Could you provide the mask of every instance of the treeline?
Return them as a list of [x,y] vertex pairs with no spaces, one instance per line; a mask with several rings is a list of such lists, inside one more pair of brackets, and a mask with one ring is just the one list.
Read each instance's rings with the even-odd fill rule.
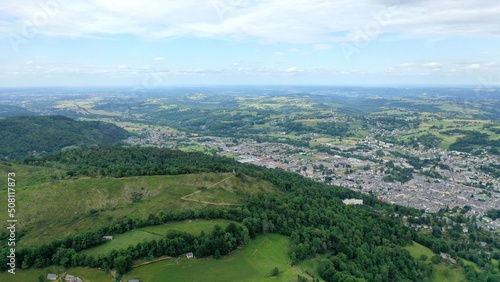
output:
[[457,141],[450,145],[449,149],[469,153],[473,153],[475,149],[486,149],[489,153],[493,154],[500,155],[500,150],[499,152],[500,144],[500,140],[490,140],[488,134],[474,131],[466,131],[466,136],[458,138]]
[[97,177],[102,176],[117,177],[156,175],[172,175],[209,172],[230,172],[239,164],[235,161],[225,157],[213,157],[197,152],[183,152],[178,150],[160,149],[149,147],[99,147],[92,148],[69,150],[53,154],[40,159],[25,159],[25,164],[59,168],[67,170],[68,176],[84,176]]
[[500,219],[500,209],[492,209],[490,210],[485,214],[489,217],[494,220],[498,219],[499,217]]
[[0,159],[21,159],[33,156],[45,152],[55,152],[69,146],[83,147],[113,145],[117,143],[131,135],[127,131],[113,124],[95,121],[85,121],[81,122],[62,116],[19,116],[0,119],[0,149]]
[[[95,258],[79,252],[104,243],[103,236],[121,234],[134,229],[143,227],[163,224],[167,222],[201,218],[206,219],[212,219],[223,218],[238,221],[242,220],[243,213],[241,209],[215,208],[205,208],[200,210],[194,209],[184,211],[162,212],[156,215],[150,214],[148,218],[142,219],[133,219],[129,218],[113,222],[108,226],[102,227],[93,232],[82,233],[56,240],[49,244],[18,249],[16,253],[17,264],[24,270],[31,267],[40,268],[52,265],[60,265],[66,267],[82,266],[97,267],[108,269],[115,267],[113,262],[120,255],[134,259],[149,257],[156,257],[165,255],[176,256],[188,252],[196,252],[197,256],[207,256],[216,254],[225,255],[239,246],[247,243],[249,237],[248,230],[243,226],[232,223],[224,230],[217,226],[211,234],[196,236],[179,232],[168,234],[166,238],[162,241],[143,243],[139,243],[131,249],[124,251],[112,251],[108,255]],[[3,248],[0,252],[0,270],[5,271],[7,267],[9,248]]]
[[300,122],[297,122],[290,120],[278,123],[277,126],[280,126],[285,132],[289,133],[304,134],[311,133],[315,133],[329,135],[335,137],[344,137],[353,136],[353,132],[350,132],[350,128],[349,124],[345,123],[333,122],[318,122],[313,126],[309,126],[304,124]]
[[365,119],[370,125],[390,131],[398,129],[402,130],[407,129],[418,128],[422,122],[418,119],[411,119],[404,117],[381,116],[373,117]]
[[[343,276],[352,279],[364,279],[368,281],[376,281],[380,277],[384,277],[383,281],[400,281],[406,279],[421,279],[430,276],[431,269],[423,263],[413,261],[412,257],[401,247],[410,243],[417,236],[413,230],[405,226],[401,220],[382,216],[371,208],[365,206],[357,207],[345,206],[340,199],[356,197],[361,198],[369,205],[383,208],[391,206],[374,199],[343,188],[324,185],[298,175],[278,170],[269,173],[263,170],[257,169],[247,173],[255,177],[267,180],[288,192],[280,196],[266,195],[257,195],[249,198],[247,206],[251,213],[251,217],[246,217],[242,222],[248,229],[251,237],[261,232],[274,232],[290,236],[292,244],[290,252],[291,259],[295,263],[308,258],[312,258],[320,254],[329,254],[328,261],[332,262],[339,259],[344,262],[345,267],[332,269],[330,263],[321,277],[328,281],[335,281],[327,273],[342,272]],[[382,268],[388,261],[391,273],[389,277]],[[399,256],[380,258],[394,252],[398,252]],[[411,213],[408,209],[400,211]],[[399,279],[391,280],[392,276]]]

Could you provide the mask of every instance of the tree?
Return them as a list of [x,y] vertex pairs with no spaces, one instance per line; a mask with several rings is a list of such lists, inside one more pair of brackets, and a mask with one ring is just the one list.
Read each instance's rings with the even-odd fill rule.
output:
[[220,259],[221,258],[221,254],[219,250],[216,250],[214,254],[214,258],[216,259]]
[[127,256],[119,255],[114,261],[114,267],[117,272],[117,273],[122,274],[126,273],[127,271],[131,269],[133,263],[131,258]]
[[439,255],[434,255],[431,259],[432,263],[437,264],[441,262],[441,259]]
[[280,272],[278,268],[276,267],[272,270],[271,275],[272,276],[279,276],[280,274]]

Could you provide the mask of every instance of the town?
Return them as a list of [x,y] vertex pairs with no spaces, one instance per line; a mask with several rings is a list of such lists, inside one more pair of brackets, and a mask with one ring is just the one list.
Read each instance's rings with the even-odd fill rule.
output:
[[[239,139],[224,137],[190,137],[186,134],[157,128],[148,130],[145,138],[132,137],[127,141],[133,144],[148,144],[160,147],[179,148],[188,148],[195,145],[205,149],[205,152],[234,157],[240,162],[253,164],[270,168],[278,168],[297,173],[324,183],[340,186],[373,195],[385,202],[407,206],[435,213],[441,209],[467,206],[471,208],[470,213],[483,218],[487,211],[500,206],[500,181],[479,170],[477,167],[500,163],[500,157],[488,154],[477,156],[466,153],[433,148],[427,149],[412,150],[403,146],[382,142],[369,135],[352,146],[342,146],[339,152],[349,152],[349,156],[322,152],[315,149],[300,147],[282,143],[259,142],[249,139]],[[412,179],[404,183],[398,182],[388,182],[384,180],[387,162],[401,167],[413,169]],[[417,170],[404,157],[394,157],[393,152],[398,152],[398,156],[402,155],[415,157],[422,159],[439,158],[439,165],[432,163]],[[493,230],[500,228],[500,219],[494,220],[485,217],[482,223],[485,228]],[[440,177],[431,177],[425,173],[429,171],[436,171]],[[165,146],[167,140],[170,145]],[[179,142],[170,142],[174,139]]]

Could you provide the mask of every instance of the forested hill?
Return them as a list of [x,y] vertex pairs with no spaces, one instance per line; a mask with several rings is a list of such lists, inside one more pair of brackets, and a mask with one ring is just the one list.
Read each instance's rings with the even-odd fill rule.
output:
[[[281,192],[277,194],[258,194],[248,197],[244,205],[236,208],[220,208],[211,215],[203,210],[179,213],[174,217],[178,220],[200,217],[208,219],[219,218],[234,220],[245,226],[249,236],[253,238],[261,233],[271,232],[289,236],[291,243],[289,255],[293,263],[321,255],[326,256],[317,269],[322,278],[328,281],[422,281],[431,275],[432,268],[424,263],[413,259],[402,247],[410,243],[417,236],[413,230],[405,226],[399,218],[384,217],[374,206],[386,205],[368,196],[340,187],[328,186],[289,172],[278,169],[272,170],[248,164],[242,164],[226,157],[215,157],[198,153],[189,153],[166,149],[129,147],[105,147],[72,150],[56,153],[40,159],[26,159],[25,164],[60,168],[68,171],[67,177],[77,178],[81,176],[102,177],[117,177],[162,174],[178,174],[194,172],[235,172],[236,177],[247,177],[268,181]],[[148,222],[159,224],[167,222],[173,218],[152,212],[147,221],[126,219],[127,230],[143,226]],[[82,256],[78,261],[82,261],[81,266],[104,267],[105,259],[111,263],[115,258],[110,256],[103,259],[92,260]],[[346,206],[340,200],[352,197],[363,198],[367,205],[359,207]],[[206,252],[198,245],[187,242],[180,253],[189,251],[199,254]],[[34,265],[23,251],[16,254],[19,260],[29,267]],[[82,238],[77,237],[65,239],[65,246],[77,246],[76,242]],[[160,252],[152,245],[149,253],[161,255],[179,255],[176,253]],[[46,256],[55,258],[58,244],[51,244],[53,250]],[[110,227],[104,231],[113,234],[124,232]],[[132,260],[142,258],[129,253],[123,254]],[[114,222],[111,226],[123,226],[124,223]],[[101,238],[104,233],[100,232],[93,237]],[[75,252],[81,251],[76,247]]]
[[91,121],[78,121],[62,116],[19,116],[0,119],[0,159],[22,159],[28,157],[35,156],[42,152],[51,152],[58,151],[66,147],[71,146],[84,147],[110,145],[115,144],[129,136],[127,131],[113,124],[103,122]]

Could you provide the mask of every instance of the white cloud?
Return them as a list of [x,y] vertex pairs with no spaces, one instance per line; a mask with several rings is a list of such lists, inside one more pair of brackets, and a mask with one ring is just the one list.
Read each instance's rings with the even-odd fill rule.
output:
[[281,52],[274,52],[273,51],[272,56],[276,57],[280,57],[285,56],[285,53]]
[[473,70],[481,69],[481,65],[476,63],[472,64],[471,64],[467,66],[466,65],[466,69]]
[[416,66],[416,64],[414,63],[403,63],[398,66],[400,67],[407,68]]
[[290,67],[285,70],[285,72],[290,73],[295,73],[299,71],[298,67],[294,66],[295,67]]
[[437,62],[431,62],[427,63],[424,63],[422,66],[425,68],[436,70],[441,68],[441,64]]
[[201,1],[195,0],[129,0],[125,1],[113,0],[68,0],[48,1],[30,0],[16,1],[0,0],[0,14],[3,15],[0,31],[3,36],[12,32],[20,34],[27,25],[34,26],[37,34],[56,36],[85,37],[100,37],[119,34],[131,34],[149,38],[162,38],[176,36],[215,37],[219,38],[254,39],[264,42],[308,43],[319,44],[320,48],[326,47],[326,42],[353,40],[352,34],[367,34],[370,40],[386,32],[394,32],[417,36],[500,36],[500,2],[488,0],[394,1],[400,5],[387,6],[386,1],[376,0],[294,0],[292,5],[288,0],[244,0],[240,1],[224,0]]
[[157,61],[163,61],[167,59],[164,57],[155,57],[154,60]]
[[332,48],[332,46],[327,44],[318,44],[314,46],[314,49],[319,50],[328,50]]

